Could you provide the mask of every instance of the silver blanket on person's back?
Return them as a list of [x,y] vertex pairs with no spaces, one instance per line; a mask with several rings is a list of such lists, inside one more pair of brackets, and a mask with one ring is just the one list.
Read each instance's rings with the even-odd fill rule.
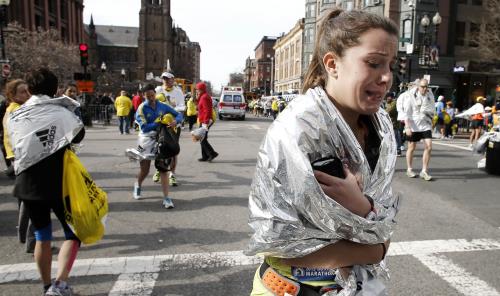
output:
[[[342,239],[367,244],[382,243],[391,237],[395,223],[394,219],[399,207],[399,197],[392,192],[391,184],[396,160],[396,144],[390,118],[382,108],[371,118],[381,140],[378,163],[372,173],[364,153],[354,134],[321,87],[317,87],[298,97],[293,101],[270,127],[258,153],[257,164],[249,198],[250,218],[249,224],[254,231],[246,253],[250,255],[259,254],[284,258],[301,257]],[[350,169],[360,180],[365,194],[373,198],[377,215],[374,220],[368,220],[352,213],[324,194],[313,173],[311,162],[328,156],[336,156],[348,164]],[[387,275],[382,265],[366,266],[374,275]]]
[[66,96],[58,98],[51,98],[47,96],[32,96],[28,101],[17,110],[12,113],[8,121],[8,129],[15,156],[14,166],[16,175],[47,157],[63,147],[69,144],[83,127],[82,121],[72,112],[79,106],[79,103]]

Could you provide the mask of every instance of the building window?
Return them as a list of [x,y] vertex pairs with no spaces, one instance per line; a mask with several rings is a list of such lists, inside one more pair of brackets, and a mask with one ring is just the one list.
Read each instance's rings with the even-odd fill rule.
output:
[[305,29],[305,35],[304,37],[305,41],[303,42],[308,43],[313,43],[314,39],[314,29],[313,27],[309,27]]
[[323,4],[326,4],[335,3],[335,0],[323,0]]
[[478,43],[477,42],[473,40],[474,36],[478,36],[480,33],[480,24],[470,23],[469,43],[469,46],[472,47],[478,47]]
[[316,16],[316,5],[314,4],[308,4],[306,8],[306,16],[304,17],[308,18],[311,18]]
[[472,0],[472,5],[482,6],[483,5],[483,1],[481,0]]
[[344,4],[343,5],[344,9],[348,11],[353,10],[354,6],[354,3],[351,1],[346,1],[342,3]]
[[460,46],[464,46],[465,32],[465,22],[456,22],[455,31],[456,29],[455,40],[455,45]]
[[62,19],[66,19],[67,17],[67,5],[65,1],[61,1],[60,4],[61,17]]
[[411,27],[412,27],[411,20],[409,19],[407,19],[403,21],[403,29],[402,36],[404,40],[402,43],[402,46],[405,46],[406,42],[411,43],[412,43],[412,39],[411,41],[412,36]]

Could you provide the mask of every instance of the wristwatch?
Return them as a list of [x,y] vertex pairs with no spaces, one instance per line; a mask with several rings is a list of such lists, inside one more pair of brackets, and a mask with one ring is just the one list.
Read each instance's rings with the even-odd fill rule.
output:
[[370,203],[371,207],[370,211],[365,217],[365,219],[370,220],[375,220],[375,219],[377,216],[376,209],[374,207],[374,200],[369,196],[365,194],[365,196]]

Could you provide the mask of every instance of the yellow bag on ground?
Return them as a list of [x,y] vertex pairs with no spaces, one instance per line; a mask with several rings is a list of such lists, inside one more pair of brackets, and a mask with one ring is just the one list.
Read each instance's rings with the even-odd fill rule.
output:
[[74,233],[82,243],[91,244],[100,240],[104,234],[104,221],[108,212],[107,194],[100,188],[95,183],[74,152],[68,149],[64,155],[63,184],[63,201],[66,221]]

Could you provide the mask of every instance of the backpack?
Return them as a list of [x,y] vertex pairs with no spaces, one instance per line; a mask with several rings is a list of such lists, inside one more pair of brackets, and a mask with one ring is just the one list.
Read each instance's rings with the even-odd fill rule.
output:
[[180,151],[180,147],[176,136],[173,130],[166,125],[160,124],[158,131],[157,149],[156,156],[157,159],[167,159],[178,155]]

